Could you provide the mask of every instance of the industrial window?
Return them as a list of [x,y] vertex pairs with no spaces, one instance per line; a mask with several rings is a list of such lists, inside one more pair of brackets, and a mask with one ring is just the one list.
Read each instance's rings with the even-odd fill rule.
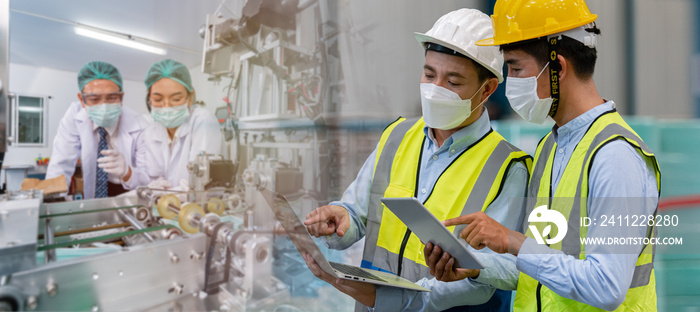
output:
[[49,97],[14,94],[11,95],[10,116],[10,144],[16,146],[46,146],[47,126],[47,105]]

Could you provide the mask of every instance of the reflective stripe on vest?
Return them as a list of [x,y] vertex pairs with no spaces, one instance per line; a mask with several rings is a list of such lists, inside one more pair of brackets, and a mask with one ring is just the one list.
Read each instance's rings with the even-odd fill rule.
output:
[[[372,266],[372,261],[374,253],[374,248],[369,248],[366,246],[376,246],[379,227],[373,225],[381,223],[382,216],[382,210],[370,208],[381,204],[380,200],[384,193],[389,182],[392,162],[397,149],[402,141],[404,136],[408,131],[419,119],[406,120],[405,118],[401,118],[396,121],[387,127],[381,136],[377,151],[373,173],[373,182],[370,189],[370,195],[369,206],[366,223],[365,244],[363,255],[362,267],[378,269]],[[378,173],[376,168],[380,168]]]
[[[397,273],[398,269],[400,250],[404,250],[401,267],[401,276],[413,281],[430,276],[422,254],[423,246],[415,235],[411,234],[406,242],[402,245],[407,227],[380,202],[381,197],[415,197],[421,156],[425,139],[423,119],[400,119],[386,129],[379,143],[369,204],[363,266]],[[531,161],[530,157],[507,142],[498,134],[491,131],[457,157],[439,177],[433,190],[424,203],[438,219],[443,220],[478,211],[483,211],[497,196],[500,191],[511,162],[523,161],[529,169]],[[452,232],[461,231],[462,227]]]
[[[578,144],[569,161],[554,195],[552,195],[551,180],[554,152],[558,148],[550,132],[539,145],[535,157],[535,164],[528,189],[527,216],[536,207],[545,204],[551,209],[561,212],[568,220],[568,231],[562,242],[550,246],[550,248],[561,250],[566,254],[585,260],[585,246],[580,239],[587,236],[587,227],[580,227],[580,217],[587,217],[588,181],[588,173],[596,153],[601,147],[614,140],[624,140],[654,162],[658,187],[660,187],[660,174],[654,154],[632,129],[628,126],[617,112],[612,110],[598,117]],[[599,311],[597,308],[559,296],[529,276],[521,273],[514,307],[515,311],[563,311],[567,310],[588,311]],[[648,244],[640,252],[632,280],[624,302],[616,311],[656,310],[655,280],[653,266],[653,257],[655,253],[655,246]],[[656,236],[656,227],[647,227],[647,237]],[[541,230],[546,224],[535,225]],[[526,235],[532,238],[532,232],[528,230]]]

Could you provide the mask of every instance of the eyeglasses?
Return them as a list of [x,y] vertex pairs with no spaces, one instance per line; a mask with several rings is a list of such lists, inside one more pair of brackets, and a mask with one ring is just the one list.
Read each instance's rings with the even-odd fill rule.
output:
[[171,107],[175,106],[179,106],[183,105],[188,101],[189,97],[188,95],[175,95],[166,100],[166,98],[164,97],[159,97],[161,96],[150,98],[150,102],[153,107],[163,107],[167,106]]
[[99,104],[106,103],[112,104],[121,102],[123,96],[123,92],[116,92],[112,93],[104,93],[100,94],[92,93],[82,93],[83,101],[88,105],[95,105]]

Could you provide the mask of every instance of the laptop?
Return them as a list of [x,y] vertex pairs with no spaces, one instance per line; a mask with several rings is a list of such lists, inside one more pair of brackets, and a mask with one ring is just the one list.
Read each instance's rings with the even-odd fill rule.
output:
[[380,285],[402,288],[420,291],[431,291],[404,278],[395,275],[391,273],[383,272],[335,262],[331,262],[326,259],[303,223],[296,214],[291,205],[285,197],[267,189],[262,189],[261,193],[268,204],[273,211],[275,216],[287,233],[300,254],[306,253],[311,255],[322,270],[332,275],[342,279],[364,282]]
[[474,256],[468,249],[465,241],[459,239],[451,232],[416,198],[381,198],[381,200],[389,210],[395,214],[424,244],[429,242],[441,247],[441,249],[448,252],[451,256],[455,258],[454,268],[477,269],[482,269],[483,265]]

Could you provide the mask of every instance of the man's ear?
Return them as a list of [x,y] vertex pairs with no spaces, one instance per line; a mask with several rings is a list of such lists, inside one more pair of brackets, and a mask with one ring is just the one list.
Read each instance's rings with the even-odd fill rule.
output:
[[86,108],[85,104],[82,97],[82,93],[78,93],[77,95],[79,100],[80,100],[81,106],[84,108]]
[[561,55],[559,55],[561,54],[557,55],[557,59],[560,65],[559,80],[560,82],[565,79],[568,75],[569,74],[568,69],[572,69],[567,59]]
[[484,101],[491,95],[495,92],[498,86],[498,79],[496,78],[489,78],[484,86],[481,99],[480,102]]

